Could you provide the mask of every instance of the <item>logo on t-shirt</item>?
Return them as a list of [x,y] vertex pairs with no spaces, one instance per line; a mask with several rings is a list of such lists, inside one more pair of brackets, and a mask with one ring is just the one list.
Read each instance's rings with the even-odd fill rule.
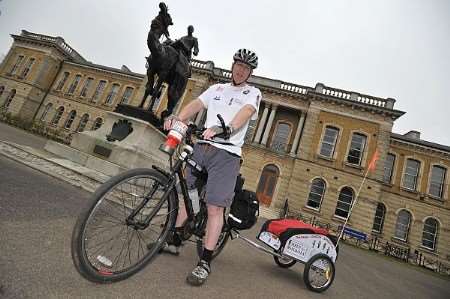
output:
[[213,99],[217,101],[220,101],[221,100],[220,96],[215,96]]
[[251,91],[249,90],[244,90],[243,93],[245,95],[246,95]]

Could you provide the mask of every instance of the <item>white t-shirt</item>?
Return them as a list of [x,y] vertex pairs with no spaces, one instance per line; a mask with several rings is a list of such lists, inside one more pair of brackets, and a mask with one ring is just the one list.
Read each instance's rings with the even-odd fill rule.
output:
[[[216,114],[220,114],[224,120],[225,124],[228,125],[242,107],[248,104],[252,106],[256,109],[255,113],[252,115],[251,120],[256,120],[258,116],[258,111],[261,98],[261,93],[259,89],[246,84],[242,86],[234,86],[230,83],[224,84],[216,84],[211,86],[199,96],[199,98],[207,109],[207,115],[205,124],[205,128],[209,128],[215,125],[220,126],[220,122]],[[241,148],[244,144],[244,140],[248,127],[249,121],[231,136],[229,140],[226,140],[219,138],[214,139],[220,142],[226,142],[234,144],[232,145],[225,145],[217,143],[205,141],[200,142],[207,142],[215,146],[226,150],[237,155],[241,156]]]

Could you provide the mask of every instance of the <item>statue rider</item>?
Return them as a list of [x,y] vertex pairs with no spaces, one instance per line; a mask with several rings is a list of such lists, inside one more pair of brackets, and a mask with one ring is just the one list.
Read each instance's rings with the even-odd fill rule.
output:
[[197,56],[199,51],[197,38],[193,36],[194,28],[191,24],[187,27],[187,31],[189,33],[185,36],[174,42],[173,46],[177,48],[177,46],[179,46],[184,54],[185,54],[186,58],[190,61],[192,57],[192,55]]

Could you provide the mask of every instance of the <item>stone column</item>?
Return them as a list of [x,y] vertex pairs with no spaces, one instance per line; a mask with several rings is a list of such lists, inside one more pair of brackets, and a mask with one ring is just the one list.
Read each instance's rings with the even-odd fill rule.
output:
[[267,119],[268,112],[270,105],[269,103],[265,103],[265,107],[259,123],[258,127],[254,140],[255,143],[259,143],[261,138],[262,133],[264,128],[265,123]]
[[198,127],[199,126],[202,119],[203,115],[205,111],[205,109],[201,109],[203,110],[199,111],[195,119],[195,123]]
[[297,148],[299,143],[300,137],[300,136],[303,126],[305,118],[305,114],[301,111],[300,112],[300,117],[297,129],[295,135],[294,142],[290,152],[291,155],[296,155],[297,153]]
[[273,122],[276,112],[278,105],[274,104],[272,104],[272,108],[267,125],[265,127],[264,133],[261,144],[265,146],[268,140],[269,135]]

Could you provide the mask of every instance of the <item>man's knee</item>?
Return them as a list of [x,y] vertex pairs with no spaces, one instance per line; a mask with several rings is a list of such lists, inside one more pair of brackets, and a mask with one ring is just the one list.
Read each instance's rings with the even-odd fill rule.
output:
[[224,208],[222,207],[212,205],[208,205],[207,207],[208,211],[208,217],[214,217],[221,216],[223,213]]

